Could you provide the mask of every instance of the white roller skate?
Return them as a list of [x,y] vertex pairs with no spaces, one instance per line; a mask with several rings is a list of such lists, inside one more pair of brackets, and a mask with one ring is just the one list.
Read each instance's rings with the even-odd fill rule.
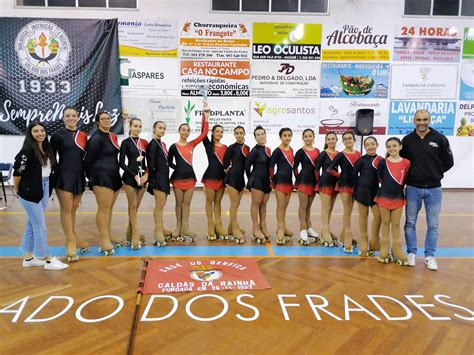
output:
[[302,230],[301,229],[300,234],[299,244],[306,246],[310,245],[309,244],[308,231],[306,230]]

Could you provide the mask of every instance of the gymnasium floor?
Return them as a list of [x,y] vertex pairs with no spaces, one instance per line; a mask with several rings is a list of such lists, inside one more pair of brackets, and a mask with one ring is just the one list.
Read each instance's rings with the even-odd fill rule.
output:
[[[48,272],[38,268],[22,269],[18,246],[26,217],[19,201],[9,195],[8,208],[0,211],[0,353],[90,353],[94,352],[120,354],[127,352],[134,315],[137,288],[145,256],[173,261],[189,258],[199,260],[232,257],[254,257],[272,288],[268,290],[215,292],[228,306],[228,310],[218,319],[206,322],[193,319],[189,313],[199,317],[215,317],[224,309],[223,301],[206,296],[193,302],[189,311],[185,305],[200,293],[180,293],[168,294],[176,299],[177,309],[173,315],[162,321],[138,321],[133,346],[134,353],[157,353],[166,354],[189,353],[256,353],[260,354],[307,353],[408,353],[471,354],[474,344],[472,321],[474,317],[473,267],[474,263],[474,191],[444,191],[438,252],[439,272],[433,272],[424,268],[421,249],[416,268],[380,264],[374,259],[344,254],[340,248],[325,248],[315,245],[305,247],[298,245],[297,196],[293,196],[288,209],[287,225],[295,234],[294,240],[283,247],[272,244],[257,246],[248,239],[242,247],[229,242],[207,242],[203,192],[198,189],[194,195],[190,225],[200,236],[195,245],[178,243],[162,248],[151,247],[153,224],[151,195],[146,195],[139,214],[140,231],[147,236],[147,246],[138,251],[122,248],[112,257],[99,257],[94,249],[66,271]],[[96,245],[95,202],[92,193],[85,193],[77,218],[77,231],[81,238]],[[51,296],[69,296],[73,301],[72,307],[57,319],[43,322],[24,322]],[[64,255],[63,235],[59,220],[58,199],[50,202],[47,213],[48,239],[55,255]],[[153,301],[147,317],[164,317],[172,309],[172,298],[153,299],[147,294],[141,301],[140,318],[149,302]],[[123,234],[128,223],[125,193],[121,193],[114,212],[113,233]],[[84,319],[99,319],[115,311],[118,302],[110,297],[92,302],[77,315],[78,308],[87,301],[101,295],[112,295],[125,301],[123,308],[112,318],[94,323],[84,323]],[[67,300],[57,298],[37,314],[36,318],[51,318],[66,306]],[[247,192],[242,200],[240,220],[242,228],[251,231],[249,208],[250,196]],[[165,210],[165,226],[171,230],[174,226],[174,198],[171,194]],[[332,230],[339,234],[341,221],[341,205],[338,200],[332,224]],[[275,199],[272,195],[268,208],[268,226],[275,226]],[[419,245],[421,248],[426,228],[423,209],[418,225]],[[312,218],[315,229],[319,230],[320,204],[316,198]],[[357,238],[357,207],[352,222],[354,233]],[[310,306],[326,303],[325,311]],[[224,196],[223,210],[228,211],[228,198]],[[379,295],[375,304],[373,295]]]

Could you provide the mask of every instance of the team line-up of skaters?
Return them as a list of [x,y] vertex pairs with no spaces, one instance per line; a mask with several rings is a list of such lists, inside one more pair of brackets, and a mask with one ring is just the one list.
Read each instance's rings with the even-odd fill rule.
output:
[[[153,126],[153,137],[149,142],[139,137],[143,126],[139,118],[131,119],[129,136],[119,146],[117,136],[111,132],[111,118],[107,112],[99,112],[94,119],[98,129],[87,139],[87,134],[77,129],[79,119],[77,109],[67,106],[63,112],[64,128],[53,134],[50,141],[44,125],[35,121],[28,127],[22,148],[15,158],[14,171],[14,184],[28,217],[21,245],[24,255],[23,266],[42,266],[46,269],[60,270],[69,267],[57,258],[49,256],[44,213],[53,187],[59,199],[61,224],[66,237],[67,262],[78,260],[77,251],[87,252],[88,243],[77,238],[75,227],[76,213],[86,186],[86,176],[95,195],[98,207],[96,217],[100,248],[104,255],[113,254],[114,247],[125,244],[137,250],[144,241],[137,224],[137,212],[146,190],[154,196],[154,246],[164,246],[171,241],[193,242],[197,235],[189,226],[190,206],[196,182],[193,166],[193,149],[203,141],[208,160],[208,166],[202,178],[206,197],[207,234],[209,240],[227,240],[243,244],[245,232],[238,226],[237,213],[245,186],[251,192],[252,241],[263,244],[271,239],[266,220],[267,205],[272,189],[276,192],[277,244],[282,245],[294,234],[286,228],[285,215],[293,188],[298,191],[299,242],[303,245],[318,242],[327,247],[342,245],[344,252],[351,253],[357,242],[352,238],[351,217],[354,201],[358,204],[360,237],[358,245],[360,256],[373,256],[375,250],[380,252],[379,262],[395,261],[400,265],[408,265],[407,256],[402,249],[400,234],[400,220],[405,203],[404,186],[411,161],[400,156],[402,144],[399,138],[391,137],[385,142],[387,153],[385,159],[377,154],[378,143],[375,137],[369,136],[363,142],[366,154],[362,156],[354,147],[355,137],[353,131],[342,134],[344,149],[339,152],[335,149],[338,139],[334,131],[325,134],[325,145],[322,151],[313,146],[315,135],[312,129],[305,129],[302,134],[304,145],[295,154],[291,146],[292,132],[290,128],[282,128],[279,133],[281,144],[272,152],[266,145],[266,130],[259,125],[253,132],[257,144],[251,149],[245,143],[245,129],[240,126],[234,128],[235,143],[228,147],[221,143],[224,131],[221,125],[214,125],[208,138],[210,108],[204,103],[201,134],[190,141],[190,126],[184,123],[179,126],[179,141],[167,148],[162,140],[166,132],[166,123],[157,120]],[[124,238],[113,235],[111,228],[113,208],[120,190],[123,186],[128,200],[129,224]],[[168,231],[163,224],[163,211],[171,185],[174,191],[175,201],[176,228]],[[330,231],[331,214],[338,194],[343,204],[343,228],[339,238]],[[321,235],[313,229],[310,217],[311,207],[317,192],[321,201]],[[221,202],[226,188],[230,199],[230,224],[225,229],[221,216]],[[370,243],[368,236],[368,221],[369,209],[373,214]],[[391,229],[392,244],[389,237]]]

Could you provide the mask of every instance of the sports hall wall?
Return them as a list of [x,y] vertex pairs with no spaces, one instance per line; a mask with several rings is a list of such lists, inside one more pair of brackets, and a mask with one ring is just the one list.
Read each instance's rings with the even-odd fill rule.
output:
[[[163,119],[169,124],[164,140],[169,145],[177,140],[177,124],[188,119],[195,135],[199,130],[201,98],[193,95],[192,82],[205,58],[230,65],[240,73],[224,79],[226,85],[239,84],[239,90],[222,90],[223,97],[209,97],[209,103],[216,120],[224,124],[226,132],[223,143],[233,143],[232,130],[234,123],[243,124],[247,130],[246,143],[253,145],[252,129],[260,121],[267,129],[269,147],[274,148],[279,144],[278,131],[280,127],[289,126],[295,130],[292,145],[296,149],[302,144],[300,131],[307,126],[313,128],[318,135],[315,144],[322,150],[325,131],[353,126],[355,122],[355,111],[360,108],[373,108],[375,112],[374,127],[380,144],[379,154],[385,154],[384,141],[389,136],[398,135],[411,129],[409,122],[417,102],[428,102],[434,118],[433,125],[449,137],[456,164],[446,175],[442,186],[449,188],[474,188],[474,131],[470,125],[474,125],[474,56],[463,58],[463,45],[466,41],[465,31],[473,30],[472,18],[416,18],[403,16],[404,0],[330,0],[330,15],[325,16],[211,13],[209,0],[138,0],[139,9],[130,11],[42,9],[14,9],[13,0],[0,0],[1,15],[8,17],[78,18],[118,18],[122,25],[119,29],[119,38],[138,22],[167,23],[178,53],[164,58],[140,58],[121,54],[122,104],[125,115],[142,117],[144,127],[143,138],[151,138],[151,125],[154,120]],[[303,42],[311,37],[317,38],[321,49],[320,58],[311,57],[312,53],[304,60],[280,60],[262,59],[267,55],[265,46],[252,47],[252,43],[266,43],[270,40],[285,41],[270,35],[279,24],[293,24],[304,23],[306,33],[299,36],[296,28],[296,43],[303,35]],[[198,39],[199,24],[230,24],[236,27],[238,40],[234,43],[245,43],[246,38],[250,40],[248,48],[239,49],[231,46],[223,50],[229,58],[201,57],[188,44]],[[396,50],[410,35],[436,39],[450,50],[451,55],[419,59],[414,54]],[[0,135],[0,162],[12,162],[23,141],[23,136]],[[347,74],[373,78],[369,93],[352,92],[340,82],[340,77]],[[359,33],[373,38],[363,45],[346,45],[338,43],[337,34]],[[195,152],[195,169],[199,180],[207,165],[203,147],[199,146]],[[136,73],[158,73],[152,78],[137,78]],[[218,31],[235,30],[223,27]],[[469,44],[474,42],[472,31]],[[461,127],[463,117],[467,122]]]

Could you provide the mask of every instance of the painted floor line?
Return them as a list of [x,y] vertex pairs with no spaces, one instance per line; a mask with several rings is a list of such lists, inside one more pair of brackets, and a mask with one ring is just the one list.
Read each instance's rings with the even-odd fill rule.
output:
[[[143,257],[147,256],[166,257],[284,257],[358,257],[358,249],[356,248],[353,253],[344,253],[342,248],[334,248],[295,246],[280,246],[272,247],[268,245],[260,246],[171,246],[161,247],[145,246],[138,250],[132,250],[126,247],[115,249],[114,257]],[[437,249],[436,253],[436,257],[443,258],[474,258],[474,247],[442,247]],[[20,257],[23,255],[18,246],[4,246],[0,248],[0,257]],[[52,254],[63,258],[66,254],[65,248],[60,246],[51,246],[50,250]],[[91,246],[88,253],[83,257],[93,257],[102,256],[97,250],[97,246]],[[424,248],[418,248],[417,257],[422,257],[424,254]]]

